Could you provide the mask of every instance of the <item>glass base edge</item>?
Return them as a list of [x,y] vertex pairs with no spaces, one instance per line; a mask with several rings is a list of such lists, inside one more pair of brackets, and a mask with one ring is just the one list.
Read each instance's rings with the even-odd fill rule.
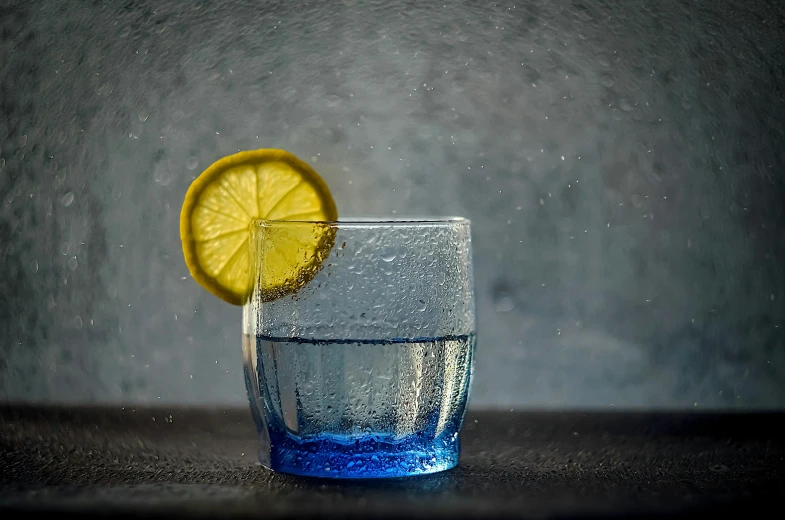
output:
[[453,468],[458,464],[459,452],[457,441],[450,446],[392,451],[381,450],[359,453],[349,450],[347,446],[337,445],[327,447],[323,445],[317,450],[286,447],[273,447],[261,454],[260,459],[263,466],[275,472],[308,477],[348,479],[396,478],[439,473]]

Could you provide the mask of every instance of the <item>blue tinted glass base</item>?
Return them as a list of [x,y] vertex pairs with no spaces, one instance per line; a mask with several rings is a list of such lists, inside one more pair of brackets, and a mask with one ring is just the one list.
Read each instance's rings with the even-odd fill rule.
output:
[[369,434],[354,438],[345,436],[325,435],[303,440],[288,434],[272,440],[269,455],[269,461],[263,460],[264,465],[275,471],[304,476],[334,478],[384,478],[412,476],[440,472],[457,466],[459,452],[459,441],[456,434],[444,440],[415,434],[398,440]]

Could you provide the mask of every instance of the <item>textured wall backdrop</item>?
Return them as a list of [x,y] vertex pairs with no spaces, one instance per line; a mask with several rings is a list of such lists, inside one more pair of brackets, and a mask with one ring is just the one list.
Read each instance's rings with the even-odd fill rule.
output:
[[784,3],[574,0],[443,1],[225,2],[20,2],[0,2],[0,399],[62,401],[243,402],[239,311],[210,296],[190,279],[180,252],[177,216],[190,181],[213,160],[242,148],[283,147],[308,161],[328,180],[342,215],[460,214],[473,220],[479,324],[474,406],[575,406],[782,407],[785,403],[785,27]]

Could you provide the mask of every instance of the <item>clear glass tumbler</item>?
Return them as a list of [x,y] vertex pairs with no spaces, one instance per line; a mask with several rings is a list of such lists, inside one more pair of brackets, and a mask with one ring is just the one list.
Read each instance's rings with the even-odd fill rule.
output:
[[[263,465],[276,471],[307,476],[346,478],[397,477],[439,472],[456,466],[459,454],[459,433],[469,392],[475,339],[475,323],[470,222],[462,217],[428,220],[350,220],[331,223],[279,221],[256,221],[251,230],[253,292],[243,311],[243,349],[248,396],[261,441],[260,459]],[[268,258],[272,263],[282,236],[296,236],[315,226],[328,226],[331,248],[311,280],[296,292],[266,302],[259,287],[259,274]]]

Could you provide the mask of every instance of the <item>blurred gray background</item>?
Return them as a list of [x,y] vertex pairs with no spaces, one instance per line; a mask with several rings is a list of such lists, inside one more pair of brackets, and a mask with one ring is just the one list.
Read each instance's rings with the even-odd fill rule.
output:
[[511,1],[153,2],[0,1],[0,400],[92,402],[243,403],[239,309],[220,302],[191,281],[181,255],[178,221],[183,196],[192,179],[214,160],[241,149],[280,146],[310,162],[328,181],[342,216],[463,215],[473,220],[479,329],[472,405],[510,407],[783,407],[785,400],[785,12],[784,2],[543,0]]

